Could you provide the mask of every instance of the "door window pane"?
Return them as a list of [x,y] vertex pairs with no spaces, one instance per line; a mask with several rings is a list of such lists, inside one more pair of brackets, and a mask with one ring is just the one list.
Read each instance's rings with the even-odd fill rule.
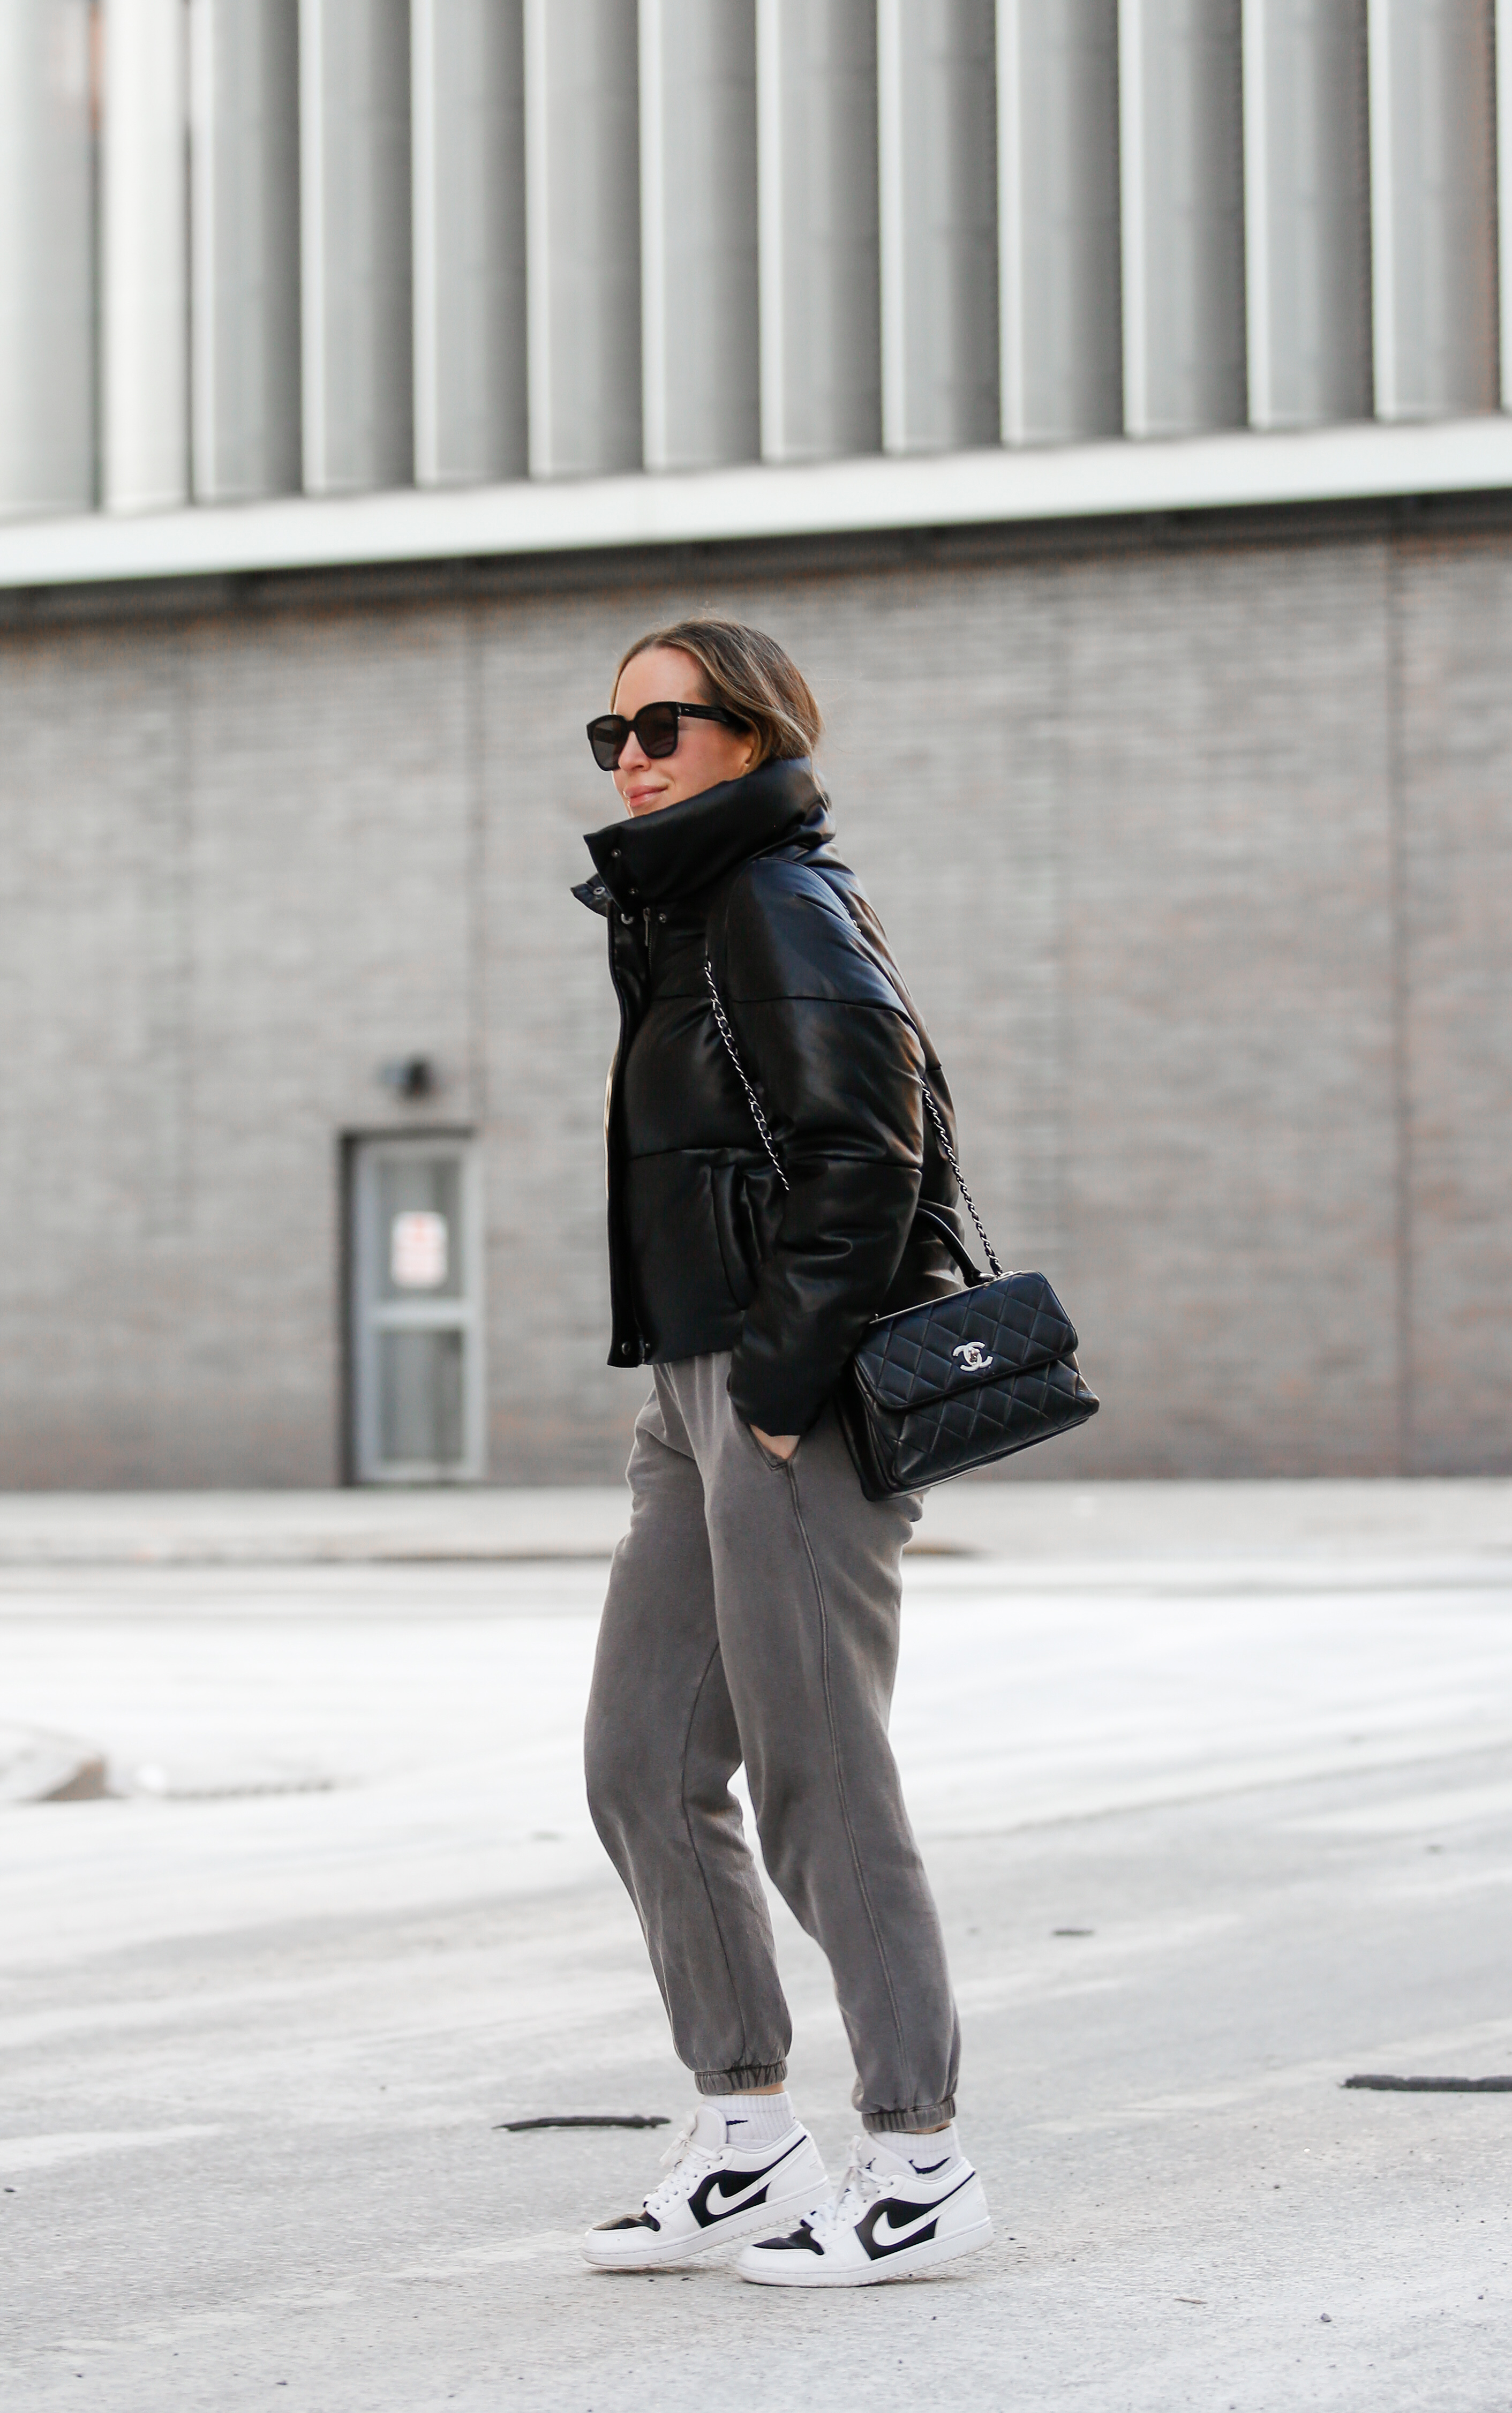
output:
[[427,1210],[405,1210],[393,1218],[390,1227],[389,1269],[391,1287],[403,1291],[436,1291],[445,1284],[449,1268],[449,1226],[446,1218]]
[[379,1439],[382,1460],[391,1465],[456,1467],[466,1456],[463,1388],[463,1334],[455,1328],[388,1331],[380,1333],[378,1349]]
[[384,1297],[407,1296],[419,1290],[452,1298],[459,1296],[463,1274],[460,1251],[453,1240],[459,1224],[462,1165],[456,1153],[380,1158],[378,1166],[378,1221],[383,1238],[381,1272]]
[[351,1190],[352,1412],[354,1469],[358,1481],[440,1482],[482,1479],[485,1472],[481,1308],[478,1294],[478,1173],[473,1152],[465,1139],[414,1136],[363,1141],[354,1149]]

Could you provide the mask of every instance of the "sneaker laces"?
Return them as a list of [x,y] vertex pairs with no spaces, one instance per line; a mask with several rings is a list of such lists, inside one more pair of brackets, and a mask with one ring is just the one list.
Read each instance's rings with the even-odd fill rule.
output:
[[697,2110],[688,2115],[679,2130],[660,2157],[660,2168],[668,2174],[643,2198],[643,2210],[653,2213],[660,2206],[674,2199],[680,2190],[675,2182],[675,2174],[691,2153],[711,2165],[717,2157],[693,2142],[698,2115]]
[[672,2141],[660,2156],[660,2165],[662,2169],[671,2172],[680,2163],[692,2141],[696,2127],[698,2115],[696,2110],[688,2115]]
[[858,2137],[852,2140],[849,2161],[835,2195],[809,2214],[804,2224],[821,2238],[831,2230],[860,2217],[872,2202],[895,2190],[896,2177],[882,2175],[873,2166],[869,2157],[874,2149],[868,2137]]

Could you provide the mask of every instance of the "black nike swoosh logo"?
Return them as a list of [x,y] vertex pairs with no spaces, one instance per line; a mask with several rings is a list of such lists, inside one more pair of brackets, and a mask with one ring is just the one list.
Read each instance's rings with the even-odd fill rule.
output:
[[802,2139],[763,2169],[746,2173],[723,2170],[711,2173],[694,2191],[689,2199],[689,2210],[700,2226],[709,2226],[738,2212],[752,2209],[765,2200],[767,2180],[802,2146]]
[[[872,2206],[857,2224],[855,2232],[869,2258],[881,2258],[933,2238],[940,2211],[976,2175],[972,2170],[956,2185],[932,2203],[911,2203],[898,2197],[886,2197]],[[901,2213],[906,2233],[896,2233],[892,2214]],[[877,2232],[885,2217],[888,2225],[880,2237]]]

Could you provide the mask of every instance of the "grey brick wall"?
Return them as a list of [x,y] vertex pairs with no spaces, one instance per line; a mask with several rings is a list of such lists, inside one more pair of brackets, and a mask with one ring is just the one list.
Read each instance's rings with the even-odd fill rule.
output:
[[[1429,532],[1370,515],[1170,543],[1147,536],[757,555],[363,583],[34,609],[0,624],[6,1248],[0,1254],[0,1485],[329,1483],[344,1463],[342,1143],[382,1129],[470,1128],[484,1147],[491,1468],[495,1480],[606,1479],[618,1472],[645,1378],[606,1369],[600,1102],[615,1027],[600,928],[566,894],[586,865],[580,836],[615,807],[580,735],[624,644],[646,625],[704,605],[768,626],[808,668],[831,724],[823,758],[846,848],[873,893],[953,1077],[971,1180],[1013,1262],[1044,1265],[1073,1307],[1105,1413],[1083,1433],[1005,1471],[1033,1474],[1506,1470],[1512,1457],[1512,531]],[[401,1106],[374,1079],[384,1058],[422,1051],[446,1075],[436,1100]]]
[[1400,1025],[1402,1185],[1401,1283],[1403,1361],[1409,1372],[1400,1397],[1402,1462],[1422,1470],[1505,1469],[1512,1460],[1512,545],[1483,540],[1451,546],[1425,540],[1403,549],[1394,567],[1391,618],[1401,700],[1392,778],[1397,816],[1396,990]]

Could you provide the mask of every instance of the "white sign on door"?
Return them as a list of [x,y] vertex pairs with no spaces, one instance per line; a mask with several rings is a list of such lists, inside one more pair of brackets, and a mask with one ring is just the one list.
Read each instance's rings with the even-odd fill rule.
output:
[[413,1290],[437,1289],[446,1281],[448,1271],[448,1226],[444,1217],[433,1211],[412,1210],[394,1215],[390,1230],[390,1277],[394,1288]]

